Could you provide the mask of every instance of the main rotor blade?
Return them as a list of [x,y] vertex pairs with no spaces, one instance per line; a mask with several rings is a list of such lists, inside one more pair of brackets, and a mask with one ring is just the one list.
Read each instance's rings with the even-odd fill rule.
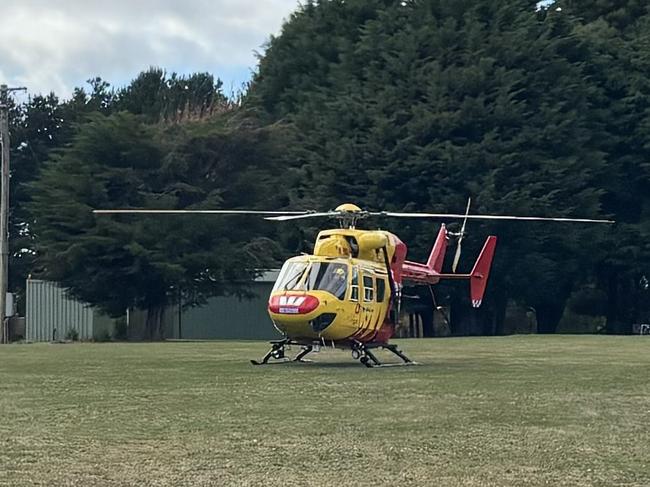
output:
[[265,220],[278,221],[285,221],[302,219],[306,218],[321,217],[332,217],[344,215],[340,212],[307,212],[300,214],[292,214],[287,212],[281,216],[266,217]]
[[193,210],[189,209],[183,210],[169,210],[147,209],[109,209],[105,210],[93,210],[93,214],[171,214],[193,214],[226,215],[308,215],[312,212],[306,211],[269,211],[247,210]]
[[614,220],[590,219],[566,218],[538,217],[517,216],[503,215],[472,215],[454,214],[432,213],[409,213],[387,212],[379,212],[377,213],[372,213],[372,216],[385,216],[401,218],[425,218],[448,219],[457,219],[484,220],[502,220],[525,221],[541,221],[564,222],[587,223],[598,223],[615,224]]

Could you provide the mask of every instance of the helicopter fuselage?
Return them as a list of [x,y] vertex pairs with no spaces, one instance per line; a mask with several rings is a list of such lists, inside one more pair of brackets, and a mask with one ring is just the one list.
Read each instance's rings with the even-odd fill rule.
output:
[[311,343],[315,341],[334,342],[385,342],[393,335],[394,325],[388,318],[391,305],[392,281],[387,264],[395,255],[396,244],[401,242],[389,232],[347,229],[321,231],[316,242],[314,254],[294,257],[285,262],[269,299],[269,314],[277,329],[286,336],[299,343]]

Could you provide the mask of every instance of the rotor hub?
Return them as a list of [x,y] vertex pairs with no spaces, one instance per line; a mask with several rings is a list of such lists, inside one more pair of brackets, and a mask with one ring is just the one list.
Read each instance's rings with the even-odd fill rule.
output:
[[335,211],[343,213],[361,213],[362,209],[356,205],[350,203],[346,203],[339,206],[335,209]]
[[347,228],[354,229],[356,226],[359,220],[367,217],[368,213],[356,205],[351,203],[347,203],[339,206],[335,209],[336,214],[335,218],[339,220],[340,226],[342,228]]

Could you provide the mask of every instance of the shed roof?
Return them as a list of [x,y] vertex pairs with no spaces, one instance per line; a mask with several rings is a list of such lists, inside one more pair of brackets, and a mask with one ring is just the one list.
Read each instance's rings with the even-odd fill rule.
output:
[[267,270],[262,272],[255,280],[256,282],[269,283],[274,283],[277,279],[280,273],[280,269],[273,269]]

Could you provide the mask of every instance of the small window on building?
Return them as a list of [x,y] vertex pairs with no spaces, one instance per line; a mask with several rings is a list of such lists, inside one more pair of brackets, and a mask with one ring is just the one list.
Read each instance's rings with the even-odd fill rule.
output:
[[382,278],[377,278],[376,282],[377,290],[377,302],[381,303],[384,302],[385,296],[386,285],[386,281]]
[[373,278],[369,276],[363,276],[364,294],[364,301],[369,302],[373,301],[374,297],[374,289]]

